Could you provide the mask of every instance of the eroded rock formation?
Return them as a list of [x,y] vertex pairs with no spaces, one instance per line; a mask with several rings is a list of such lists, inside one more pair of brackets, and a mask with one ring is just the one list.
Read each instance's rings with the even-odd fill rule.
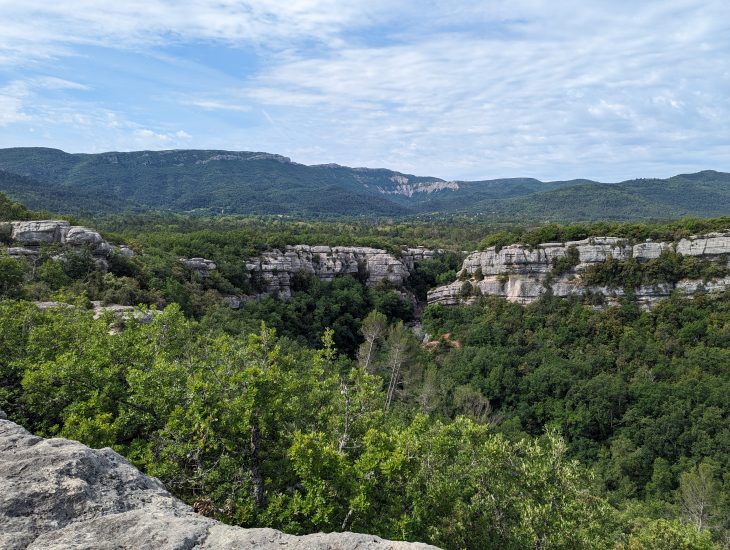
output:
[[107,265],[105,259],[113,252],[113,247],[103,239],[97,231],[83,226],[71,226],[69,222],[62,220],[36,220],[34,221],[18,221],[5,224],[10,228],[9,239],[12,245],[7,248],[6,253],[11,256],[32,258],[40,254],[40,248],[44,245],[61,245],[66,248],[77,249],[87,245],[98,260],[97,265],[104,270]]
[[[640,262],[656,259],[666,250],[673,250],[681,255],[711,258],[727,264],[726,255],[730,255],[730,231],[686,238],[674,243],[648,241],[632,245],[625,240],[613,237],[597,237],[565,243],[544,243],[534,247],[513,245],[497,249],[493,247],[481,252],[474,252],[465,259],[456,281],[429,291],[428,302],[449,305],[475,302],[479,295],[496,295],[521,304],[532,303],[549,290],[556,296],[565,297],[590,293],[599,295],[609,303],[615,302],[626,294],[622,287],[589,286],[583,283],[582,274],[592,265],[605,262],[610,258],[617,260],[635,259]],[[690,295],[701,290],[712,292],[730,288],[730,276],[708,280],[682,279],[675,284],[663,283],[639,286],[635,291],[636,300],[642,307],[650,307],[659,300],[668,297],[675,289]],[[570,254],[575,258],[575,263],[562,273],[555,273],[554,262]]]
[[195,258],[180,258],[180,262],[189,270],[194,273],[203,278],[209,277],[212,271],[217,270],[217,265],[211,260],[197,257]]
[[324,281],[332,281],[336,276],[347,275],[361,276],[370,286],[385,281],[396,287],[402,286],[419,261],[435,256],[436,252],[422,247],[404,249],[398,257],[382,249],[363,247],[340,247],[296,245],[287,247],[283,250],[272,250],[250,259],[246,266],[262,293],[285,298],[291,297],[292,279],[299,273],[311,274]]
[[0,410],[0,547],[5,550],[36,549],[164,549],[235,549],[346,550],[428,550],[436,547],[417,543],[391,542],[369,535],[350,533],[317,534],[300,537],[288,535],[272,529],[245,529],[229,526],[197,514],[191,508],[168,493],[160,482],[141,473],[122,457],[110,449],[93,450],[77,442],[61,439],[43,439],[30,434],[20,426],[4,419],[5,415]]

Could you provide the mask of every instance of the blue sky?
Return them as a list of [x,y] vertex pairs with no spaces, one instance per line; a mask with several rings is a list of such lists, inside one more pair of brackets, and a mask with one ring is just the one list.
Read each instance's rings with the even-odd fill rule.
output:
[[0,147],[47,146],[74,152],[151,149],[208,148],[275,152],[307,164],[334,162],[352,166],[382,167],[448,179],[479,179],[518,176],[558,179],[581,177],[612,181],[709,169],[730,171],[730,2],[726,0],[560,0],[458,1],[313,0],[213,1],[124,0],[114,3],[79,0],[23,2],[0,0]]

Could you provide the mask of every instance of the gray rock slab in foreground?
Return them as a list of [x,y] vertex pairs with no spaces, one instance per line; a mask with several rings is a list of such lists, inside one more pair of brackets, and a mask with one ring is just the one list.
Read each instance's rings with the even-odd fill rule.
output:
[[4,550],[29,549],[156,549],[229,549],[346,550],[424,550],[436,548],[425,544],[387,541],[371,535],[348,533],[315,534],[301,537],[288,535],[272,529],[246,529],[229,526],[197,514],[188,506],[171,495],[159,481],[143,474],[122,457],[110,449],[95,450],[73,441],[62,439],[44,439],[32,435],[19,425],[4,419],[5,415],[0,410],[0,547]]

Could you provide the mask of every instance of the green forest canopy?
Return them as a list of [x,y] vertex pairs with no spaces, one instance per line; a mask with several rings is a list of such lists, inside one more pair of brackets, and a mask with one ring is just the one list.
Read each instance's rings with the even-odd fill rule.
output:
[[[199,510],[224,521],[244,526],[267,525],[295,533],[349,529],[392,538],[430,542],[445,548],[726,548],[730,513],[730,294],[673,297],[646,312],[629,301],[598,311],[577,301],[546,297],[526,308],[494,298],[463,307],[428,306],[421,320],[432,341],[425,346],[404,323],[412,317],[412,307],[389,287],[368,288],[357,278],[343,277],[329,283],[303,278],[290,301],[250,301],[237,311],[221,305],[220,294],[245,289],[244,258],[267,247],[296,243],[371,244],[397,251],[404,244],[436,245],[453,251],[421,266],[409,284],[416,294],[454,277],[463,243],[497,245],[510,239],[527,243],[583,238],[595,232],[635,239],[670,238],[727,227],[727,220],[685,220],[668,225],[624,224],[512,227],[496,233],[479,224],[300,222],[237,218],[207,220],[163,216],[97,219],[109,239],[127,242],[139,253],[133,258],[112,256],[108,274],[98,272],[84,250],[59,262],[53,249],[44,250],[34,266],[0,254],[0,408],[38,435],[72,437],[92,446],[112,446]],[[149,324],[109,314],[94,321],[88,299],[165,307]],[[217,276],[196,279],[176,259],[181,255],[210,257],[220,265]],[[72,305],[41,311],[29,301],[52,298]],[[4,209],[16,218],[33,215],[6,200]]]

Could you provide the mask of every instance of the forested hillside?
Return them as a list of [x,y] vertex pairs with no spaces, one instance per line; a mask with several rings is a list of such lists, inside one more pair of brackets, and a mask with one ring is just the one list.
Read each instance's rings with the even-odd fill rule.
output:
[[[240,526],[271,526],[292,533],[350,530],[396,539],[425,541],[447,549],[559,548],[692,549],[726,548],[730,535],[730,294],[675,296],[644,312],[628,297],[617,305],[598,309],[580,298],[560,299],[547,295],[525,308],[498,298],[483,298],[470,306],[413,308],[429,289],[453,279],[463,257],[460,250],[516,242],[527,244],[608,235],[634,239],[670,239],[727,228],[728,219],[689,219],[663,225],[611,223],[494,228],[478,223],[388,222],[296,222],[267,218],[192,218],[176,215],[117,216],[84,222],[99,228],[112,247],[100,265],[97,240],[78,246],[41,244],[35,254],[8,255],[13,237],[0,234],[0,410],[39,435],[73,438],[95,447],[111,446],[206,515]],[[254,291],[244,265],[253,254],[290,244],[376,246],[395,254],[405,246],[421,245],[444,251],[418,264],[402,288],[369,284],[357,273],[324,282],[308,275],[295,278],[289,300],[258,296],[232,308],[222,297]],[[36,214],[0,196],[0,220],[37,218]],[[179,259],[198,257],[214,261],[217,269],[202,273]],[[135,314],[122,307],[141,304]]]
[[543,182],[529,177],[478,181],[446,181],[440,178],[415,176],[384,169],[353,168],[331,164],[307,166],[270,153],[197,150],[114,152],[95,154],[70,154],[55,149],[33,148],[0,149],[0,191],[34,209],[77,214],[159,211],[207,214],[265,214],[298,217],[404,217],[420,215],[451,215],[474,216],[496,222],[524,221],[529,222],[610,220],[665,220],[691,216],[721,216],[730,210],[730,175],[710,170],[663,179],[637,179],[614,184],[583,180]]

